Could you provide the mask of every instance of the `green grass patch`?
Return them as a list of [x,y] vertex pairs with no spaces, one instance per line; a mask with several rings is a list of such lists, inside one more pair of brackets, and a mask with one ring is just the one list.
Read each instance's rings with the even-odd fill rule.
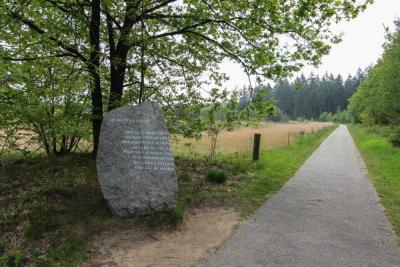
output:
[[88,257],[85,251],[86,241],[99,227],[104,218],[112,218],[104,202],[96,180],[95,163],[89,155],[75,154],[57,158],[49,158],[44,155],[38,155],[10,160],[12,163],[0,169],[0,191],[2,195],[0,199],[0,246],[2,251],[0,255],[4,260],[17,262],[24,262],[31,266],[76,266]]
[[385,212],[391,222],[398,237],[400,237],[400,148],[396,148],[389,142],[387,137],[380,136],[366,127],[358,125],[349,125],[350,131],[366,163],[370,177],[372,180],[381,199],[381,202],[385,208]]

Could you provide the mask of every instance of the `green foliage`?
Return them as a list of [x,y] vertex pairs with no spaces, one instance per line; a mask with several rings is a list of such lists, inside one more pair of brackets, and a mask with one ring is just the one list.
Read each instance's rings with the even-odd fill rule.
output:
[[265,97],[268,91],[266,87],[258,87],[258,89],[252,98],[248,100],[242,108],[239,100],[238,99],[238,92],[234,91],[233,92],[223,91],[221,92],[215,88],[211,90],[210,96],[207,101],[207,106],[202,113],[202,121],[203,129],[211,139],[210,148],[210,158],[216,158],[217,142],[220,133],[224,130],[231,131],[245,122],[248,124],[256,123],[275,113],[275,106],[273,101],[265,101]]
[[20,267],[24,266],[22,259],[22,256],[20,251],[14,251],[9,254],[10,255],[1,256],[0,259],[0,267]]
[[56,59],[48,59],[34,64],[22,63],[17,66],[1,61],[3,70],[0,74],[0,82],[7,82],[0,87],[0,128],[6,130],[3,137],[4,145],[11,150],[19,147],[15,144],[21,139],[26,144],[39,142],[44,150],[49,154],[61,154],[75,151],[81,140],[90,140],[89,120],[90,114],[89,92],[84,89],[85,77],[68,64],[73,64],[73,60],[69,63]]
[[349,129],[367,165],[369,176],[374,184],[380,198],[380,201],[385,208],[385,213],[390,220],[397,235],[400,237],[400,164],[400,149],[392,146],[389,142],[387,137],[378,136],[370,131],[367,127],[359,125],[350,125]]
[[209,101],[209,105],[205,111],[205,115],[204,124],[207,135],[211,137],[210,157],[215,157],[216,150],[217,144],[217,139],[219,135],[222,130],[232,130],[240,123],[238,113],[238,104],[236,91],[230,94],[226,91],[221,92],[215,88],[211,92]]
[[[206,84],[214,84],[219,88],[227,77],[219,71],[219,64],[225,60],[230,60],[240,64],[248,76],[271,78],[283,77],[297,71],[307,63],[317,65],[323,56],[329,53],[330,47],[340,40],[340,36],[331,31],[331,24],[342,20],[356,18],[373,0],[353,1],[344,0],[330,1],[323,0],[311,1],[299,1],[298,5],[290,1],[199,1],[158,1],[144,0],[139,3],[132,1],[87,1],[83,4],[76,4],[65,1],[34,0],[30,1],[5,1],[0,7],[0,33],[1,39],[0,58],[10,64],[2,64],[2,73],[16,72],[25,78],[21,81],[12,82],[14,89],[25,87],[24,104],[18,106],[27,106],[27,114],[31,114],[38,129],[39,138],[43,144],[50,143],[49,153],[62,152],[66,143],[64,136],[74,143],[78,138],[85,138],[87,130],[81,125],[93,121],[93,133],[99,133],[99,123],[106,108],[111,109],[123,104],[133,104],[148,100],[157,101],[165,107],[171,130],[182,133],[186,136],[196,136],[202,129],[198,114],[205,104],[199,89]],[[68,66],[67,70],[72,70],[73,76],[66,78],[61,70],[52,73],[50,79],[44,79],[42,75],[30,75],[28,66],[45,71],[49,61],[55,60],[59,66]],[[22,117],[12,116],[6,120],[12,125]],[[72,94],[60,90],[67,87],[77,91]],[[65,104],[64,96],[70,100],[74,107]],[[23,116],[23,123],[31,116]],[[13,100],[17,95],[7,95]],[[46,92],[34,92],[38,88]],[[28,104],[26,99],[33,99]],[[31,80],[30,86],[25,85]]]
[[345,110],[346,111],[341,111],[339,108],[336,113],[332,114],[333,113],[323,112],[319,118],[319,121],[324,122],[346,123],[350,123],[352,122],[352,118],[349,112]]
[[367,79],[359,86],[357,92],[350,100],[349,111],[355,122],[361,122],[366,124],[369,126],[376,125],[399,125],[400,123],[400,64],[400,32],[398,32],[393,35],[393,39],[385,46],[384,54],[377,64],[370,72]]
[[389,141],[392,145],[396,147],[400,147],[400,128],[399,126],[393,129],[391,134],[389,136]]
[[326,122],[333,121],[332,117],[333,115],[332,113],[324,112],[323,112],[319,118],[319,121]]
[[213,169],[206,171],[206,178],[208,181],[216,183],[221,184],[225,183],[227,179],[227,176],[225,172],[221,170]]

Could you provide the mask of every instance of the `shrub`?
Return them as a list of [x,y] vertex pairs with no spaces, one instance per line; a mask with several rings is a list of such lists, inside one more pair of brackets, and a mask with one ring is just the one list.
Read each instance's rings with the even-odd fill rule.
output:
[[23,266],[22,258],[21,253],[20,251],[15,251],[6,256],[4,256],[0,257],[0,267],[16,267]]
[[396,127],[392,132],[389,137],[389,141],[392,145],[396,147],[400,147],[400,127]]
[[217,170],[213,169],[215,170],[211,170],[207,171],[206,176],[207,180],[211,182],[214,182],[220,184],[225,183],[227,179],[227,176],[225,172],[223,171]]

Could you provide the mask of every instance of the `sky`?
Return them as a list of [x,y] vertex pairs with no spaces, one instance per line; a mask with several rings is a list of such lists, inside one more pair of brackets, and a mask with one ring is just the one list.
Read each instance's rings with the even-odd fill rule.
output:
[[[382,44],[385,42],[385,33],[384,26],[389,26],[390,30],[395,28],[393,22],[396,17],[400,17],[400,0],[375,0],[375,3],[371,5],[355,19],[350,21],[343,21],[332,28],[335,32],[343,32],[342,42],[333,46],[329,55],[326,55],[322,60],[322,64],[318,67],[306,66],[299,73],[304,73],[306,76],[312,72],[321,76],[326,72],[331,73],[335,75],[340,74],[344,77],[355,74],[358,68],[363,69],[376,62],[381,56],[383,52]],[[249,84],[248,79],[238,64],[228,61],[221,63],[221,71],[227,74],[230,79],[223,85],[227,88],[241,88]]]

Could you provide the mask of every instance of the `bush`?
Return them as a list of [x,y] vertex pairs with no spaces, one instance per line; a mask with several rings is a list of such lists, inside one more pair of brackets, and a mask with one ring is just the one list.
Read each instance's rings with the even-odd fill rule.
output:
[[396,147],[400,147],[400,127],[396,127],[398,128],[395,128],[392,132],[389,137],[389,141],[392,145]]
[[227,176],[225,172],[224,171],[216,170],[210,170],[206,172],[206,177],[208,181],[213,182],[220,184],[225,183],[227,179]]
[[16,267],[23,266],[22,258],[21,253],[20,251],[15,251],[6,256],[4,256],[0,257],[0,267]]
[[329,112],[324,112],[320,115],[319,120],[319,121],[324,122],[346,123],[350,123],[352,122],[352,118],[350,114],[347,110],[343,111],[342,112],[339,108],[335,114],[333,114]]
[[324,122],[328,122],[332,121],[332,113],[326,112],[324,112],[320,115],[319,120],[319,121]]
[[47,154],[64,154],[76,151],[81,141],[85,140],[91,142],[91,132],[90,121],[92,116],[90,112],[91,104],[86,87],[86,81],[87,77],[80,72],[75,71],[71,65],[56,58],[52,58],[33,63],[28,62],[20,63],[18,67],[6,68],[10,70],[9,75],[11,81],[0,87],[0,127],[3,133],[0,137],[0,143],[4,143],[8,150],[20,149],[31,150],[29,144],[40,144]]

